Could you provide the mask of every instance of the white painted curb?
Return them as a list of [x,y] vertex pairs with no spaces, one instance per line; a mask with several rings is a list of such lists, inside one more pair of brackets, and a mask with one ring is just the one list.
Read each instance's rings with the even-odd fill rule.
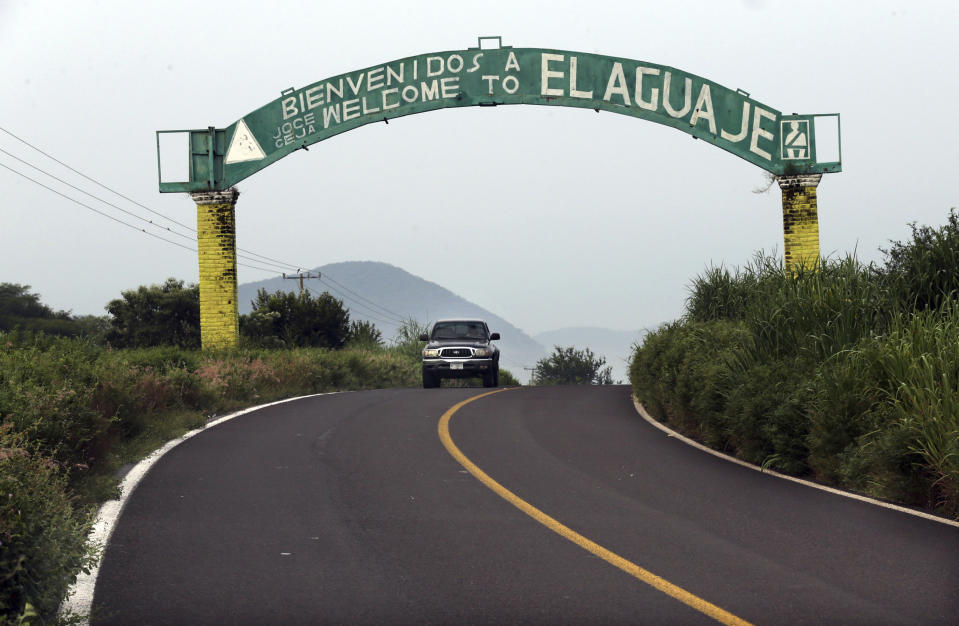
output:
[[[107,501],[99,509],[88,541],[105,549],[110,539],[116,523],[136,487],[149,470],[161,457],[181,443],[210,428],[239,416],[269,407],[301,399],[344,392],[333,392],[294,397],[241,410],[210,421],[202,427],[189,432],[176,439],[170,441],[137,463],[126,475],[120,485],[120,499]],[[83,625],[87,624],[92,605],[99,566],[98,562],[88,574],[80,573],[76,581],[71,587],[59,609],[61,615],[69,613],[84,616]]]
[[632,398],[635,409],[645,420],[669,436],[710,454],[741,466],[772,476],[797,483],[833,494],[878,506],[943,524],[959,528],[959,521],[957,521],[885,502],[850,492],[844,491],[760,467],[712,449],[673,430],[650,416],[638,399],[633,394]]

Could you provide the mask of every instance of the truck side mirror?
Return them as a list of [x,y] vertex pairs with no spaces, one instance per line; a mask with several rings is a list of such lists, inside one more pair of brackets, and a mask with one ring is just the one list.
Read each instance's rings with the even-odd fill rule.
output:
[[500,334],[497,332],[493,332],[490,336],[490,340],[499,340],[500,338]]
[[425,334],[421,334],[419,338],[420,341],[429,341],[429,337],[428,335],[424,333]]

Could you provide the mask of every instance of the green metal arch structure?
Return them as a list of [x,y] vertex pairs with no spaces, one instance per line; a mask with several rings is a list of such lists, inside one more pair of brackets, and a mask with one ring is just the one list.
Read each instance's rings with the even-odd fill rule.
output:
[[816,159],[815,119],[835,115],[838,136],[838,114],[787,115],[750,97],[745,91],[731,89],[675,68],[636,60],[570,51],[537,48],[483,47],[484,40],[502,41],[498,38],[480,38],[479,47],[409,57],[321,80],[304,88],[285,90],[281,96],[223,129],[157,131],[158,151],[161,133],[189,133],[189,181],[165,182],[160,171],[160,192],[204,192],[224,190],[295,151],[363,125],[443,108],[519,104],[577,107],[616,113],[670,126],[736,155],[777,176],[810,175],[841,171],[841,154],[835,161],[821,162]]

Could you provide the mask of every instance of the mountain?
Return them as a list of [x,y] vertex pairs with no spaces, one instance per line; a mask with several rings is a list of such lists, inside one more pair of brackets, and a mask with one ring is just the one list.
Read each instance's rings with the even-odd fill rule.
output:
[[[304,286],[315,293],[329,292],[344,303],[349,310],[351,320],[369,321],[375,324],[386,340],[392,339],[402,322],[411,318],[422,323],[453,317],[473,317],[486,320],[492,332],[499,332],[502,338],[499,342],[502,366],[523,381],[528,380],[528,373],[522,368],[534,366],[537,360],[546,356],[547,350],[532,338],[499,316],[461,297],[441,286],[386,263],[365,261],[329,264],[309,270],[311,274],[320,274],[321,278],[304,280]],[[276,278],[239,285],[239,309],[241,314],[249,313],[258,290],[262,288],[270,292],[299,290],[298,280]]]
[[605,357],[607,365],[612,366],[613,380],[628,383],[628,362],[634,345],[641,340],[646,332],[642,330],[630,331],[613,330],[593,327],[570,327],[539,333],[533,336],[534,340],[551,352],[554,346],[573,346],[578,349],[589,348],[595,355]]

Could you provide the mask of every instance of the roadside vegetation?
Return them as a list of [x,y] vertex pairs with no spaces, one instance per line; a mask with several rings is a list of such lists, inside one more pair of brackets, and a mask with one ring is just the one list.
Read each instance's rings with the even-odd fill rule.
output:
[[652,415],[715,448],[763,466],[959,519],[959,220],[954,209],[943,227],[912,226],[911,238],[883,250],[884,263],[864,265],[852,257],[824,261],[817,272],[786,273],[779,260],[762,254],[740,269],[710,268],[692,282],[684,317],[647,335],[632,357],[629,376],[635,393]]
[[371,323],[351,321],[343,303],[329,295],[258,293],[252,314],[241,316],[241,344],[237,350],[200,352],[198,288],[170,278],[166,283],[126,291],[106,306],[108,317],[78,316],[51,310],[25,285],[0,283],[0,625],[56,623],[56,609],[76,575],[96,562],[98,548],[86,541],[98,505],[117,496],[119,469],[219,414],[275,400],[320,392],[420,386],[421,325],[410,319],[389,343]]
[[605,357],[597,356],[589,348],[578,349],[573,346],[554,346],[553,353],[537,362],[532,374],[531,385],[612,385],[612,366],[607,366]]

